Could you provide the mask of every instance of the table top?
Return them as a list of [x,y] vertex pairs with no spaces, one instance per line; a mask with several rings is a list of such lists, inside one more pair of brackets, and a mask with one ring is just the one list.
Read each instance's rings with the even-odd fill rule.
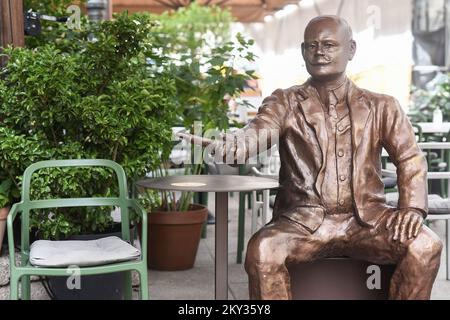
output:
[[251,176],[227,175],[182,175],[178,176],[169,176],[158,178],[146,178],[137,182],[138,187],[160,190],[183,191],[204,192],[234,192],[260,190],[277,188],[279,185],[278,181],[270,178]]

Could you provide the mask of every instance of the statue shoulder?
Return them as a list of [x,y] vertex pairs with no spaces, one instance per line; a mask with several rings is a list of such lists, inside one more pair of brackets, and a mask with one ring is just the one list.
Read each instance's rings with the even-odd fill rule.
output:
[[300,85],[295,85],[288,88],[284,90],[286,95],[289,96],[289,95],[293,95],[301,100],[303,100],[307,99],[309,86],[308,82],[306,82]]
[[390,95],[381,93],[374,92],[367,89],[359,88],[356,89],[360,91],[360,98],[369,102],[371,106],[377,108],[381,108],[389,110],[395,109],[400,106],[398,100],[394,97]]

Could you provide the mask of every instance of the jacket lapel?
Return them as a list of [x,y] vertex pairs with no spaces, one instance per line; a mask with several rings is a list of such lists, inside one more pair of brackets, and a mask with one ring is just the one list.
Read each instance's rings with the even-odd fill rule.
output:
[[307,123],[312,127],[314,131],[320,147],[322,151],[326,153],[328,140],[327,135],[324,112],[321,103],[315,90],[309,83],[309,80],[302,89],[300,93],[302,98],[298,103]]
[[308,125],[312,127],[314,131],[319,145],[322,153],[322,165],[320,170],[315,184],[316,190],[320,191],[323,180],[324,166],[323,164],[326,163],[326,157],[328,146],[328,139],[324,112],[320,101],[317,93],[308,81],[302,89],[300,89],[300,94],[302,98],[299,102],[299,106],[303,114]]
[[364,97],[364,92],[359,88],[351,81],[349,81],[349,86],[347,96],[347,104],[349,108],[351,121],[352,125],[352,133],[353,153],[355,154],[361,141],[365,128],[371,112],[370,103]]

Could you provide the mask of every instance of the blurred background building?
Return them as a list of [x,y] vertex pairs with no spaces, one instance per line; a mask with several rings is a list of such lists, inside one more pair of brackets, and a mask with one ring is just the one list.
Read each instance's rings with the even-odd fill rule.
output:
[[[230,8],[237,21],[234,26],[235,31],[243,32],[255,39],[258,58],[256,65],[260,79],[259,83],[261,95],[266,96],[276,89],[302,83],[308,77],[301,54],[300,45],[303,39],[303,30],[310,19],[320,14],[332,14],[341,16],[347,20],[352,27],[358,47],[355,58],[349,65],[348,74],[358,85],[371,90],[395,96],[405,107],[409,105],[411,85],[422,88],[439,74],[448,70],[450,58],[449,41],[449,0],[311,0],[292,1],[272,0],[200,0],[204,5],[218,5]],[[161,12],[188,5],[192,1],[186,0],[96,0],[88,2],[94,12],[102,4],[105,13],[111,7],[114,12],[126,10],[133,12],[140,11]],[[253,94],[251,99],[258,103]]]

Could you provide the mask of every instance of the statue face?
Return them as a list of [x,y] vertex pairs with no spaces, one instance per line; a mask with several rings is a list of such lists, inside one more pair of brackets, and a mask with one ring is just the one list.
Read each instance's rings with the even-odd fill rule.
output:
[[311,22],[307,27],[305,31],[305,39],[302,45],[302,54],[305,61],[308,73],[316,80],[331,80],[337,78],[345,72],[348,61],[352,59],[355,53],[356,45],[346,27],[341,23],[333,19],[321,19]]

